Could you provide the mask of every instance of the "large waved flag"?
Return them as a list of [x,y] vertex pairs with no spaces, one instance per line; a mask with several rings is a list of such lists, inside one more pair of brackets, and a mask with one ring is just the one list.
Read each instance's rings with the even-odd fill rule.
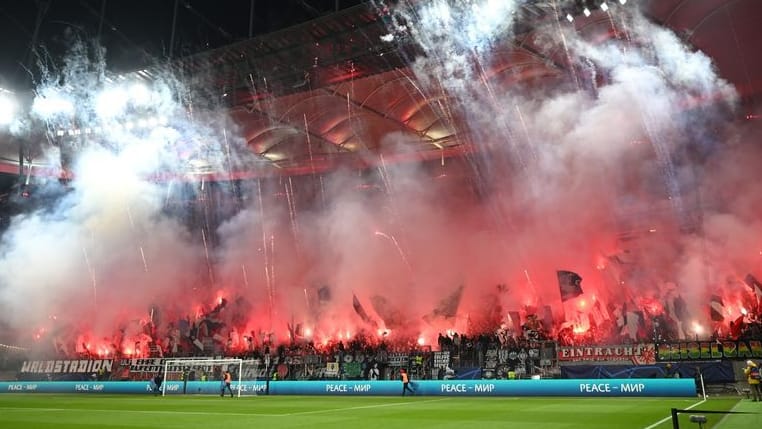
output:
[[712,321],[724,321],[724,315],[723,317],[724,309],[724,305],[723,301],[721,297],[717,295],[712,295],[710,302],[710,315]]
[[567,301],[583,294],[581,283],[582,279],[580,275],[574,272],[569,271],[559,270],[557,273],[558,280],[561,298],[562,301]]
[[461,300],[464,288],[464,285],[459,285],[453,292],[441,299],[435,308],[428,314],[423,317],[426,322],[431,323],[437,319],[451,320],[456,317],[458,308]]
[[404,326],[405,318],[402,312],[398,309],[384,297],[379,295],[371,296],[371,304],[376,313],[382,320],[386,328],[395,329]]
[[444,317],[446,319],[450,319],[455,317],[460,303],[464,288],[461,284],[457,289],[447,296],[442,299],[432,313],[436,316]]
[[749,273],[744,279],[744,283],[750,288],[751,288],[758,300],[762,295],[762,284],[755,277],[755,276]]
[[356,295],[353,292],[353,307],[357,315],[366,323],[377,327],[377,323],[369,317],[369,316],[360,302]]

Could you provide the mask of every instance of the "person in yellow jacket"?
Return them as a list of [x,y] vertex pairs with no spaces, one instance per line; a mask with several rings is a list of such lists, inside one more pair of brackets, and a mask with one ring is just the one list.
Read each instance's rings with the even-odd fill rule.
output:
[[760,381],[762,380],[762,375],[759,367],[753,360],[748,360],[744,369],[744,373],[747,378],[747,381],[750,387],[750,392],[752,396],[752,400],[756,402],[762,400]]

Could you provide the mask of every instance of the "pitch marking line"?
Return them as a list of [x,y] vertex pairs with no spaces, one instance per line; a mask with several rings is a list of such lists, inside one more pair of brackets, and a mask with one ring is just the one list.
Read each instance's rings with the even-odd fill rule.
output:
[[[672,419],[672,416],[670,415],[643,429],[652,429]],[[685,410],[689,410],[707,401],[704,399],[687,407]]]
[[448,398],[440,398],[431,400],[407,402],[399,402],[383,404],[349,407],[327,409],[290,413],[277,414],[255,413],[215,412],[172,411],[162,410],[133,410],[111,409],[60,408],[7,407],[0,407],[0,410],[7,411],[22,411],[27,412],[31,411],[48,412],[81,412],[85,411],[94,412],[102,412],[107,413],[111,412],[124,413],[147,414],[182,415],[228,416],[257,417],[282,417],[346,411],[362,409],[368,409],[418,404],[443,401],[450,399]]

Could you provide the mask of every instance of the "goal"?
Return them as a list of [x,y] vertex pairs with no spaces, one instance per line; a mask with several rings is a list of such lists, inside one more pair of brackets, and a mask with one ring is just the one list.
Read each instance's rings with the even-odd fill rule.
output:
[[161,388],[162,396],[166,396],[168,390],[185,393],[217,393],[221,392],[222,373],[229,370],[233,378],[231,385],[232,390],[237,393],[238,397],[242,396],[242,392],[256,395],[257,390],[255,385],[245,386],[243,382],[244,369],[245,363],[249,366],[254,364],[256,373],[257,362],[240,359],[201,359],[188,358],[184,359],[166,359],[163,363],[163,382]]

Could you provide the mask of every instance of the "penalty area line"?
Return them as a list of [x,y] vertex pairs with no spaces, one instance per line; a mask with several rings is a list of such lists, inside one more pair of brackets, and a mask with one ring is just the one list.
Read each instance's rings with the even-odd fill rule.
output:
[[[670,416],[664,418],[651,425],[650,425],[643,429],[652,429],[672,419],[672,418],[671,414]],[[691,405],[686,408],[685,409],[685,410],[689,410],[707,401],[704,399]]]
[[396,402],[392,403],[358,406],[338,408],[319,410],[279,414],[279,416],[292,416],[336,412],[366,409],[370,409],[387,407],[402,406],[438,402],[447,400],[451,398],[439,398],[441,399],[437,399],[409,402]]

